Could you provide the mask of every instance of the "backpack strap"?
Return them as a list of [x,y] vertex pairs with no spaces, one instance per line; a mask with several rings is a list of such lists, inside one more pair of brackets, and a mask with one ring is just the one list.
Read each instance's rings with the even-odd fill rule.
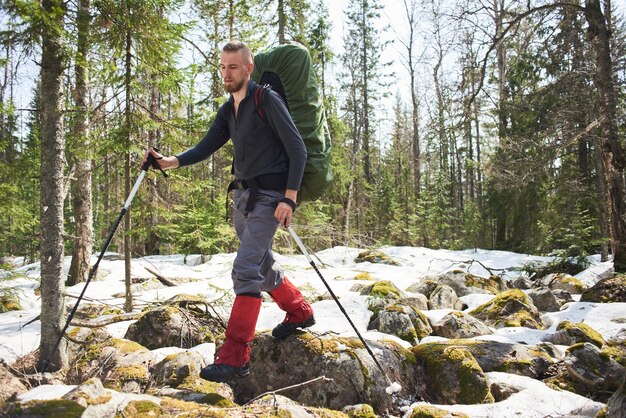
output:
[[267,84],[263,85],[259,85],[255,88],[254,95],[254,99],[255,107],[259,116],[263,121],[267,123],[266,115],[264,109],[264,96],[267,92],[266,90],[272,88]]

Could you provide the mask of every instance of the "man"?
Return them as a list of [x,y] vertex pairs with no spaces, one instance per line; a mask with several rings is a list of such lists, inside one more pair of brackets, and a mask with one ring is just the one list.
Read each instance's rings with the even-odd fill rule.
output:
[[285,320],[271,331],[275,338],[285,338],[299,328],[309,327],[315,323],[311,306],[305,301],[300,291],[275,267],[271,248],[278,225],[289,226],[296,204],[307,155],[305,145],[280,96],[271,90],[262,90],[264,119],[258,114],[253,95],[259,86],[250,78],[254,66],[252,52],[243,42],[230,41],[222,50],[220,68],[225,90],[231,94],[230,99],[218,110],[215,120],[204,138],[194,147],[178,155],[166,157],[150,149],[162,169],[182,167],[204,161],[231,138],[234,146],[234,159],[233,168],[236,179],[228,188],[235,191],[233,197],[233,221],[240,243],[232,270],[235,299],[225,334],[227,339],[215,355],[215,362],[202,370],[200,376],[207,380],[223,382],[237,376],[244,377],[249,374],[250,347],[262,301],[260,292],[265,290],[286,314]]

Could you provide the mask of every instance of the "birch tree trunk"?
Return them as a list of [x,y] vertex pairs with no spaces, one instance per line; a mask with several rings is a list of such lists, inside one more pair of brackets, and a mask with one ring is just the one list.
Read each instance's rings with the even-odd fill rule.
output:
[[54,346],[60,335],[65,320],[63,261],[64,230],[63,219],[64,182],[63,176],[65,147],[63,132],[63,66],[65,61],[62,36],[63,18],[65,13],[64,4],[61,0],[42,0],[43,13],[47,18],[42,26],[41,89],[41,166],[40,177],[41,245],[40,249],[41,259],[41,339],[38,365],[43,366],[48,360],[47,369],[52,371],[68,367],[68,361],[65,342],[62,338],[58,348]]

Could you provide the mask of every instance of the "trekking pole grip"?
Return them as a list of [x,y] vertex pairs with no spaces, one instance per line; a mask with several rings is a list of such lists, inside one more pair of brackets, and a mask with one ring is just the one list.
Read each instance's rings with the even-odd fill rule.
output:
[[[151,167],[154,169],[158,169],[162,173],[164,177],[169,177],[167,173],[160,167],[157,160],[152,153],[149,153],[148,156],[147,161],[142,165],[141,170],[143,171],[147,171]],[[155,152],[159,152],[159,149],[156,147],[152,147],[152,148]]]

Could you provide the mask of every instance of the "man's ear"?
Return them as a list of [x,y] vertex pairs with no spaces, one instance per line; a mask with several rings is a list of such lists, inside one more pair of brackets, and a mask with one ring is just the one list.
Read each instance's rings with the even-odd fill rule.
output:
[[248,73],[248,74],[252,74],[254,67],[254,63],[248,63],[247,67]]

